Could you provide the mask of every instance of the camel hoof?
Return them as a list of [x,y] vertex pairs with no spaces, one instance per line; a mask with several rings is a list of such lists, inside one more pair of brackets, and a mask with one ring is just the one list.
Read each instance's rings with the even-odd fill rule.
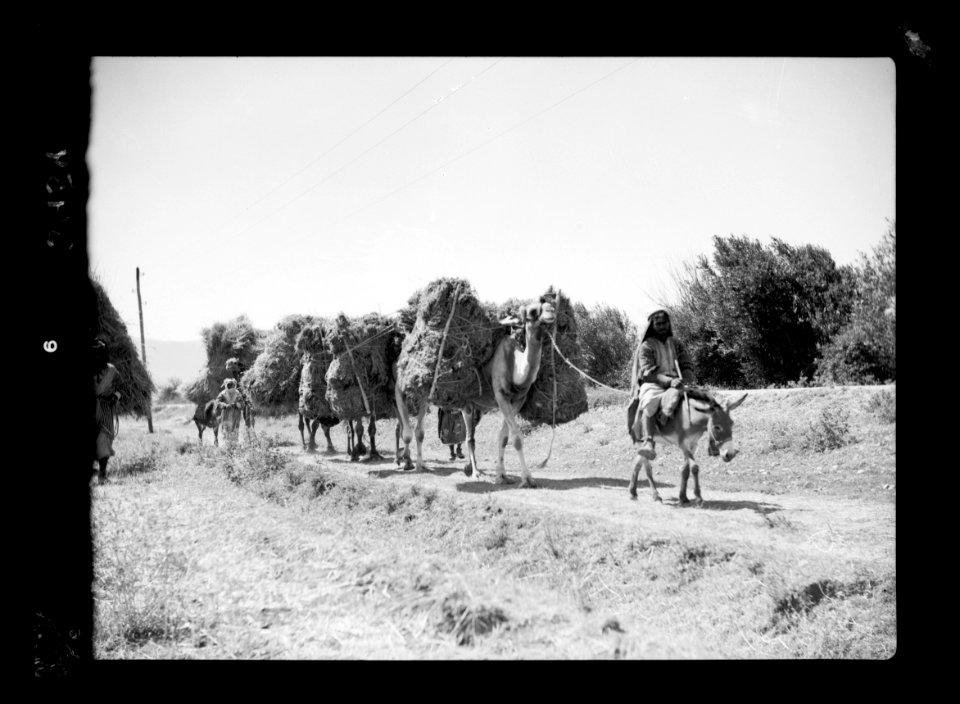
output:
[[660,495],[658,494],[654,494],[653,499],[655,502],[662,503],[662,499]]
[[511,484],[516,482],[516,480],[504,474],[502,475],[497,475],[494,480],[493,484]]
[[635,492],[630,492],[630,500],[635,501],[638,499],[637,493]]
[[518,488],[539,488],[538,486],[532,478],[528,479],[523,479],[520,483]]
[[473,475],[473,469],[471,464],[470,463],[466,463],[463,469],[465,475],[469,477]]

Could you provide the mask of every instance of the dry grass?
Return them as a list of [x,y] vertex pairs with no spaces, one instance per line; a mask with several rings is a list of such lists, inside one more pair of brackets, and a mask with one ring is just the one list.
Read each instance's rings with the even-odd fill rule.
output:
[[[195,447],[195,430],[161,419],[157,438],[131,428],[118,439],[122,466],[152,467],[148,471],[123,473],[96,490],[98,657],[254,659],[494,659],[889,658],[897,648],[896,575],[892,560],[874,558],[867,550],[895,492],[873,488],[896,480],[891,427],[874,412],[874,397],[887,389],[755,391],[735,415],[742,456],[729,465],[703,464],[704,495],[713,510],[676,509],[665,492],[665,505],[628,501],[624,479],[631,459],[621,407],[600,404],[565,426],[551,480],[535,493],[463,482],[438,463],[431,475],[397,473],[391,462],[363,465],[334,457],[300,456],[295,417],[257,422],[257,442],[230,452]],[[839,402],[856,441],[822,453],[799,449],[799,443],[765,451],[774,422],[786,423],[796,438]],[[528,458],[540,457],[549,439],[550,428],[530,429]],[[489,455],[500,423],[483,422],[478,445]],[[789,512],[787,499],[821,511],[847,511],[812,524],[809,509]],[[745,487],[765,499],[717,501],[716,496]],[[674,457],[664,448],[665,467],[657,480],[675,485]],[[822,463],[832,467],[820,476],[808,470]],[[857,475],[862,461],[872,468]]]

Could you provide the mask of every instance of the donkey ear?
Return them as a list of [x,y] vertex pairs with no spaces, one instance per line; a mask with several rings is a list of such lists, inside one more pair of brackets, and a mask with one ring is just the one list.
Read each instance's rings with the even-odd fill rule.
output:
[[745,393],[734,401],[729,401],[724,404],[726,411],[731,411],[736,408],[743,403],[748,394],[749,393]]

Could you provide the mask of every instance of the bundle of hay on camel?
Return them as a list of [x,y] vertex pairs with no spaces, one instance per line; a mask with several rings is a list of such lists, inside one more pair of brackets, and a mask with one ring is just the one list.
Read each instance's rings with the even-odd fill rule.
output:
[[495,309],[480,301],[468,281],[454,278],[441,278],[433,282],[420,292],[416,319],[409,333],[405,336],[397,365],[397,385],[402,394],[413,400],[419,408],[431,404],[444,408],[458,408],[481,391],[481,376],[478,371],[492,355],[497,345],[507,331],[497,320]]
[[273,416],[289,415],[298,412],[302,363],[302,352],[297,350],[297,341],[304,328],[318,321],[313,315],[289,315],[280,320],[264,338],[262,351],[242,378],[241,387],[255,407],[258,414]]
[[356,461],[364,450],[362,443],[362,418],[369,417],[368,432],[370,447],[366,461],[382,459],[375,446],[376,420],[397,417],[394,389],[393,364],[399,354],[398,343],[400,332],[396,321],[377,313],[371,313],[359,318],[350,318],[340,313],[327,331],[327,346],[333,358],[326,373],[327,392],[325,396],[336,416],[349,423],[354,423],[359,441],[349,448],[351,460]]
[[534,424],[562,424],[573,420],[588,410],[588,400],[581,374],[569,365],[583,366],[583,350],[579,340],[576,320],[570,299],[551,286],[542,298],[554,301],[556,320],[553,327],[547,331],[556,343],[560,355],[548,338],[541,356],[539,372],[519,413],[522,418]]
[[95,279],[91,279],[97,302],[97,321],[98,327],[93,338],[102,340],[108,348],[108,361],[117,368],[118,376],[114,389],[121,394],[115,409],[119,415],[131,414],[138,418],[148,415],[151,407],[152,396],[156,388],[140,357],[135,344],[129,334],[125,324],[109,299],[103,286]]
[[[322,426],[327,443],[327,453],[335,453],[335,449],[330,436],[330,429],[339,423],[340,419],[333,410],[326,398],[327,390],[326,375],[333,357],[326,342],[326,331],[333,321],[321,319],[303,327],[295,342],[295,350],[300,356],[300,371],[298,391],[298,425],[304,450],[311,453],[316,451],[316,430]],[[305,425],[308,431],[308,440],[304,435]],[[353,431],[348,423],[348,434]]]

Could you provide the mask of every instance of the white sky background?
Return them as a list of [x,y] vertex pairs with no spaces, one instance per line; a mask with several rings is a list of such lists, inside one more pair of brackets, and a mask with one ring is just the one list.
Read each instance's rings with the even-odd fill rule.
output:
[[268,329],[287,314],[390,313],[404,306],[410,295],[437,277],[465,277],[484,301],[538,297],[551,284],[590,307],[600,302],[622,309],[638,324],[659,303],[649,297],[672,290],[672,274],[683,262],[713,251],[712,236],[745,235],[769,245],[771,237],[828,248],[837,264],[851,263],[878,244],[895,214],[895,64],[888,58],[640,58],[634,57],[106,58],[93,61],[93,115],[87,160],[90,171],[89,244],[91,267],[132,332],[139,329],[134,269],[140,266],[146,337],[163,340],[199,340],[202,328],[246,314],[257,328]]

